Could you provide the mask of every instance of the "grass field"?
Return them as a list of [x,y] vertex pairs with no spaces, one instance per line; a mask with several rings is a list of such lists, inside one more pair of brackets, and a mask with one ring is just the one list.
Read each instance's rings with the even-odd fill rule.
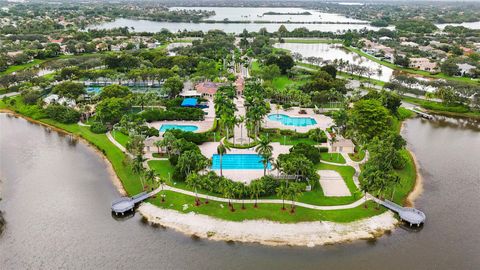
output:
[[321,160],[322,160],[335,163],[341,164],[345,164],[346,162],[343,156],[339,153],[328,153],[322,152],[321,155]]
[[417,105],[434,113],[447,115],[450,116],[471,117],[472,118],[480,118],[480,110],[473,110],[465,105],[451,105],[438,102],[421,99],[411,97],[403,96],[401,100]]

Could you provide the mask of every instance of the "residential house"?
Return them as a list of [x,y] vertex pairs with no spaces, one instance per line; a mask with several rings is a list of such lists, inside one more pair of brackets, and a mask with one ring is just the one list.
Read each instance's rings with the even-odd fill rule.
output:
[[60,95],[55,94],[51,94],[46,97],[42,100],[44,101],[46,105],[55,104],[60,104],[65,105],[71,107],[75,107],[76,105],[76,104],[75,100],[70,99],[63,97],[58,96]]
[[436,62],[432,62],[430,59],[422,57],[418,58],[410,58],[410,63],[409,67],[412,68],[430,72],[434,72],[437,71],[438,67],[438,66]]
[[241,76],[238,76],[236,82],[235,80],[236,91],[237,95],[243,95],[244,87],[245,80],[244,80],[243,76],[239,75]]
[[457,64],[458,67],[461,75],[463,76],[468,75],[472,75],[474,70],[476,69],[476,67],[472,65],[465,63],[461,63],[463,64]]

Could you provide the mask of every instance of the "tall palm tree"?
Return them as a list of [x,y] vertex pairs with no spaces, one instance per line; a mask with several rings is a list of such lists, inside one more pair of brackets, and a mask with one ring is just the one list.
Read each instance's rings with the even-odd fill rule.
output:
[[268,153],[270,153],[270,155],[273,151],[273,147],[270,145],[270,141],[267,137],[263,136],[260,139],[258,144],[255,150],[259,155],[264,155]]
[[171,151],[173,150],[173,149],[176,139],[174,135],[170,132],[166,132],[163,136],[163,140],[160,142],[162,142],[161,147],[165,147],[167,153],[170,158]]
[[166,181],[165,180],[164,178],[160,177],[158,179],[159,186],[160,184],[161,189],[160,194],[161,192],[161,202],[165,202],[165,197],[163,193],[164,186]]
[[401,179],[398,175],[394,174],[391,178],[390,180],[389,178],[389,183],[391,184],[393,188],[391,197],[391,201],[393,201],[395,192],[397,185],[401,185]]
[[152,170],[147,170],[145,171],[144,172],[145,182],[150,186],[151,190],[153,190],[155,182],[155,180],[156,176],[154,171]]
[[158,140],[154,142],[153,145],[157,147],[157,153],[160,154],[160,149],[163,145],[163,144],[162,140]]
[[193,189],[194,189],[195,195],[195,205],[198,206],[200,205],[200,201],[198,197],[198,194],[197,189],[200,188],[201,182],[201,180],[198,174],[194,173],[192,173],[187,176],[186,181],[187,186]]
[[261,154],[262,161],[261,161],[263,165],[264,169],[264,176],[266,176],[266,170],[268,166],[272,161],[273,163],[272,153],[266,152],[268,153],[266,153],[262,155]]
[[282,208],[281,208],[283,211],[286,210],[285,205],[285,199],[288,195],[288,186],[287,182],[282,182],[275,190],[278,197],[282,198]]
[[289,212],[294,213],[295,211],[295,200],[302,194],[303,188],[302,184],[298,183],[289,183],[287,190],[288,197],[290,198],[292,202],[291,207],[291,211]]
[[279,176],[282,171],[282,165],[279,159],[278,158],[276,159],[272,162],[271,162],[273,169],[277,171],[277,176]]
[[217,146],[217,153],[219,156],[220,174],[220,176],[223,176],[223,155],[227,153],[228,150],[230,150],[229,146],[225,146],[222,142]]
[[245,116],[241,115],[236,118],[236,125],[240,127],[241,137],[240,136],[240,140],[243,144],[243,124],[245,121]]
[[264,184],[262,181],[252,181],[249,187],[250,195],[252,199],[255,198],[255,201],[254,208],[256,208],[258,207],[257,203],[259,195],[263,192],[265,191]]

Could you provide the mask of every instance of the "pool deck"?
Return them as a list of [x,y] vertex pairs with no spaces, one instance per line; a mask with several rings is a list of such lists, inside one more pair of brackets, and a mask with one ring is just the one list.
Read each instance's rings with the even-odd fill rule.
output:
[[278,114],[282,114],[287,115],[291,117],[303,117],[303,118],[307,117],[315,119],[318,124],[306,126],[291,126],[283,125],[280,121],[276,121],[268,119],[268,115],[276,114],[277,114],[277,110],[275,109],[275,105],[271,105],[272,111],[266,116],[264,117],[264,121],[263,128],[273,128],[286,129],[293,130],[297,132],[303,133],[307,132],[312,129],[319,128],[323,130],[333,125],[333,119],[327,116],[320,114],[315,114],[311,108],[303,109],[308,113],[304,114],[299,114],[300,108],[298,107],[293,107],[289,110],[282,109],[278,110]]
[[204,109],[203,110],[208,113],[205,115],[205,119],[202,121],[181,121],[177,120],[171,121],[157,121],[149,123],[148,126],[153,127],[159,130],[161,126],[165,124],[178,125],[191,125],[196,126],[199,128],[194,133],[205,132],[212,128],[214,123],[215,115],[214,102],[210,99],[209,98],[208,103],[209,107]]
[[[234,181],[250,184],[249,183],[253,180],[257,179],[263,176],[263,169],[233,169],[223,169],[223,175],[229,178]],[[198,146],[200,149],[203,155],[211,159],[214,154],[217,154],[217,147],[219,144],[219,142],[208,142]],[[280,145],[280,143],[271,143],[273,150],[272,154],[275,159],[281,154],[285,154],[289,152],[290,145]],[[232,149],[226,153],[229,154],[258,154],[255,152],[255,148],[244,149],[240,149],[230,148]],[[267,174],[275,174],[274,170],[267,170]],[[218,175],[220,170],[214,170]]]

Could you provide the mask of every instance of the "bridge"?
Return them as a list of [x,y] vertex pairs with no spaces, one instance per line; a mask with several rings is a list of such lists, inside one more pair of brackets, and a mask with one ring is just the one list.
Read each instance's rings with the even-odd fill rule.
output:
[[433,118],[434,120],[434,116],[418,110],[415,108],[407,108],[410,110],[414,112],[420,116],[426,119],[432,120]]
[[143,201],[147,199],[154,194],[152,193],[143,192],[131,197],[122,197],[113,201],[111,205],[111,209],[113,213],[118,214],[124,215],[127,212],[133,209],[135,205],[136,204]]
[[410,226],[415,225],[420,226],[420,224],[424,223],[426,219],[426,215],[421,211],[414,208],[408,207],[403,207],[395,203],[388,200],[383,201],[381,200],[376,200],[378,203],[391,210],[395,212],[397,212],[400,217],[400,219],[405,221],[409,223]]

